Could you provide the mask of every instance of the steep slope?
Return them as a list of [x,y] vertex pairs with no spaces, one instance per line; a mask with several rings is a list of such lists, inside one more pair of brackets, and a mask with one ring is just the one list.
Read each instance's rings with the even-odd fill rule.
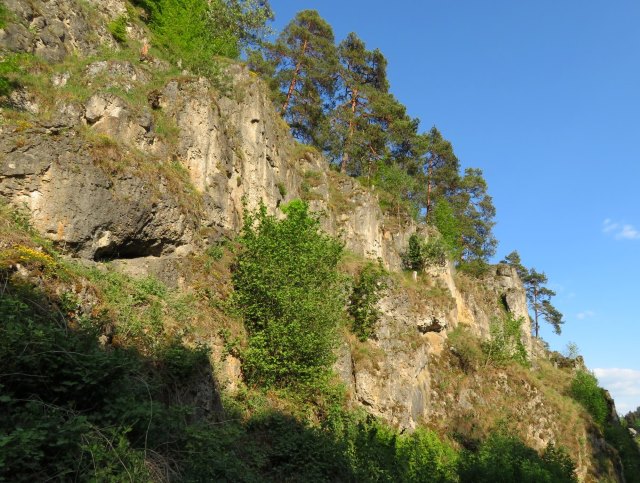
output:
[[[5,231],[1,240],[7,276],[26,280],[53,294],[70,293],[79,303],[71,312],[79,320],[105,303],[91,276],[75,273],[75,284],[59,284],[41,273],[51,247],[99,271],[116,269],[142,280],[151,275],[189,299],[199,313],[174,311],[162,294],[162,333],[185,334],[186,345],[209,344],[216,378],[207,371],[189,391],[193,403],[222,419],[224,393],[239,398],[246,389],[230,335],[242,340],[242,327],[219,308],[229,289],[229,263],[216,263],[202,252],[223,240],[235,237],[241,227],[244,208],[254,209],[263,201],[270,213],[279,213],[279,206],[298,197],[308,201],[313,210],[324,211],[323,228],[342,239],[358,265],[378,258],[390,272],[389,288],[377,305],[382,313],[373,338],[362,342],[347,334],[335,367],[345,384],[352,403],[399,429],[412,431],[426,425],[445,435],[458,434],[461,446],[478,444],[502,419],[517,421],[512,429],[531,447],[543,451],[551,442],[570,448],[581,479],[592,481],[605,476],[621,482],[618,458],[583,409],[566,397],[573,369],[562,371],[546,362],[543,351],[532,339],[524,289],[513,268],[498,264],[479,280],[455,272],[454,267],[433,268],[414,277],[401,272],[401,255],[414,231],[429,236],[426,229],[409,220],[383,215],[375,192],[336,172],[313,149],[296,143],[274,110],[265,85],[242,65],[227,64],[224,83],[196,77],[160,59],[140,58],[136,48],[121,48],[108,32],[107,24],[127,11],[125,1],[6,0],[13,19],[0,33],[0,46],[13,69],[9,75],[14,88],[3,100],[0,130],[0,193],[14,208],[25,209],[35,230],[42,236],[36,242],[13,238]],[[536,370],[512,366],[500,368],[483,358],[479,340],[489,340],[492,323],[509,315],[523,320],[521,338]],[[111,325],[102,329],[105,345],[118,345],[118,310]],[[133,43],[149,38],[143,26],[132,22],[128,30]],[[148,330],[141,327],[135,343],[146,349]]]

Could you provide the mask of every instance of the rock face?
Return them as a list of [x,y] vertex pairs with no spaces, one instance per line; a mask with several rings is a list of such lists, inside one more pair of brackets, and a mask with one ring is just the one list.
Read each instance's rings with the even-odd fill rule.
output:
[[[272,105],[266,86],[242,65],[228,66],[229,89],[223,92],[209,81],[186,75],[169,75],[169,66],[159,61],[98,60],[75,71],[56,71],[50,78],[50,100],[40,93],[18,88],[5,102],[31,116],[0,123],[0,194],[6,200],[29,211],[34,227],[71,255],[97,261],[114,258],[117,269],[138,276],[153,274],[172,286],[180,286],[179,268],[183,255],[210,242],[212,237],[231,236],[241,228],[244,205],[253,210],[262,201],[271,213],[279,213],[278,206],[297,197],[308,200],[312,210],[324,212],[323,229],[342,238],[348,251],[373,260],[379,259],[392,273],[401,270],[401,253],[406,249],[410,235],[419,229],[413,222],[384,216],[374,189],[365,189],[359,182],[336,173],[316,151],[296,143]],[[488,337],[492,320],[507,314],[523,319],[522,337],[529,354],[541,351],[531,339],[525,292],[515,270],[505,265],[494,266],[480,283],[470,281],[449,266],[420,274],[422,288],[398,275],[378,305],[382,316],[373,339],[363,343],[352,341],[342,346],[336,368],[347,385],[353,401],[392,424],[409,430],[444,413],[437,412],[447,404],[469,409],[483,406],[480,385],[466,387],[452,402],[435,389],[434,361],[442,353],[449,333],[461,324],[480,337]],[[104,47],[117,48],[105,25],[125,12],[123,0],[4,0],[18,20],[0,31],[0,50],[32,53],[53,64],[73,54],[85,57]],[[543,415],[540,390],[530,387],[525,410],[540,411],[539,425],[530,428],[532,445],[543,448],[556,430],[551,418]],[[57,92],[72,84],[90,88],[86,97],[56,96]],[[229,385],[234,388],[241,375],[239,360],[230,358]],[[212,353],[222,359],[222,344],[214,345]],[[131,31],[133,38],[144,39],[145,31]],[[509,389],[501,375],[493,384]]]
[[0,194],[18,205],[29,209],[34,226],[42,233],[69,250],[75,250],[79,256],[87,258],[130,258],[171,252],[188,241],[195,225],[189,221],[164,187],[162,179],[158,180],[157,190],[151,190],[142,179],[126,173],[119,173],[111,176],[99,167],[98,153],[93,154],[86,144],[71,133],[58,133],[36,128],[20,132],[14,129],[2,128],[0,139]]
[[[324,211],[323,228],[344,239],[347,250],[382,263],[393,272],[402,268],[400,255],[416,227],[412,222],[384,217],[374,191],[362,187],[357,181],[336,173],[313,149],[296,144],[273,107],[265,85],[244,67],[232,64],[227,71],[231,88],[223,93],[205,78],[165,76],[168,66],[156,61],[97,60],[73,72],[57,72],[50,80],[52,90],[75,84],[92,88],[88,98],[58,100],[54,105],[34,92],[23,91],[14,104],[33,113],[45,110],[39,123],[2,128],[0,143],[0,195],[29,210],[36,229],[76,256],[97,260],[120,259],[117,266],[131,273],[171,273],[181,254],[206,241],[197,235],[202,228],[230,236],[240,230],[244,204],[253,209],[262,201],[273,214],[281,203],[300,197],[308,199],[313,210]],[[362,364],[357,355],[345,350],[339,369],[350,384],[354,398],[376,415],[405,428],[414,428],[429,412],[429,355],[441,351],[448,332],[462,322],[481,335],[487,335],[492,314],[478,297],[486,296],[459,289],[451,266],[425,275],[441,295],[431,300],[396,285],[379,304],[383,317],[371,347],[376,359]],[[94,1],[81,9],[73,0],[8,0],[7,5],[20,21],[1,32],[0,47],[17,52],[31,52],[53,63],[71,54],[90,55],[102,45],[115,46],[104,25],[124,12],[124,3],[118,0],[107,3]],[[528,320],[524,292],[513,270],[501,265],[486,281],[494,301],[501,297],[507,310]],[[158,74],[165,75],[161,87],[146,87]],[[530,342],[529,326],[525,324],[522,336]],[[167,135],[167,125],[173,127],[173,137]],[[129,100],[137,95],[143,104]]]
[[[430,280],[432,287],[427,293],[415,292],[411,286],[394,283],[379,304],[381,319],[373,339],[365,343],[365,348],[357,343],[349,354],[342,354],[337,363],[337,369],[349,386],[352,397],[374,414],[402,428],[413,429],[433,416],[432,391],[430,387],[433,375],[430,365],[432,360],[430,356],[436,356],[442,352],[448,333],[460,324],[464,324],[473,332],[481,336],[489,333],[489,327],[494,317],[504,317],[506,310],[517,318],[523,317],[523,340],[526,347],[531,347],[530,322],[526,309],[526,296],[522,285],[514,270],[505,266],[492,267],[492,271],[483,280],[484,291],[473,293],[462,290],[457,286],[453,269],[449,266],[422,276]],[[507,298],[511,303],[502,309],[494,302]],[[483,299],[494,300],[493,307],[483,303]],[[361,357],[362,352],[372,355],[366,359]]]

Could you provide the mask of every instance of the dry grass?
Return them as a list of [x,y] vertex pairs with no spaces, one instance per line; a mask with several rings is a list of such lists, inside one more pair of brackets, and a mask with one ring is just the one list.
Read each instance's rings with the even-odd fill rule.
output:
[[352,334],[346,334],[345,337],[350,347],[353,363],[358,370],[366,370],[370,372],[378,371],[382,369],[382,364],[386,356],[385,352],[381,349],[377,347],[373,341],[369,340],[363,342]]
[[432,386],[434,394],[435,417],[428,423],[440,432],[448,432],[451,437],[457,437],[467,443],[482,440],[498,427],[505,427],[521,437],[527,444],[540,449],[541,441],[553,440],[556,444],[564,446],[576,462],[579,454],[583,459],[592,449],[584,437],[591,429],[591,420],[579,404],[569,397],[567,391],[573,377],[572,371],[553,367],[548,361],[537,361],[538,369],[530,369],[514,363],[497,367],[486,363],[479,340],[468,331],[458,328],[447,344],[455,349],[443,352],[441,356],[432,358]]
[[466,300],[474,300],[477,305],[482,309],[483,313],[487,314],[490,318],[494,316],[500,317],[506,315],[506,308],[496,291],[489,288],[484,284],[482,280],[471,276],[462,272],[458,271],[454,274],[455,285]]
[[426,273],[422,273],[418,274],[417,280],[413,280],[413,275],[409,272],[398,272],[391,275],[398,285],[408,296],[412,306],[420,308],[435,308],[440,309],[445,312],[452,310],[455,306],[455,300],[447,286],[440,279],[433,277]]

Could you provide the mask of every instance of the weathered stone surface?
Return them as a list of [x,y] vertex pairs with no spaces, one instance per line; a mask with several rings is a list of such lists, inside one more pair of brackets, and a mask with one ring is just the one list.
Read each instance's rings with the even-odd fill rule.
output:
[[[115,43],[108,32],[105,23],[99,19],[109,19],[105,12],[111,11],[104,8],[101,1],[90,0],[97,8],[93,11],[73,0],[4,0],[5,5],[16,17],[18,21],[7,26],[4,30],[0,30],[0,47],[9,51],[32,53],[50,62],[57,62],[62,60],[69,54],[77,53],[86,55],[95,54],[101,45],[109,45],[115,48]],[[121,3],[124,10],[124,2],[117,0],[111,0],[111,3]]]
[[[134,257],[167,253],[188,242],[193,227],[170,196],[153,189],[140,179],[125,173],[110,175],[98,167],[85,142],[71,132],[63,135],[48,134],[45,130],[34,129],[23,133],[4,129],[0,138],[0,194],[20,206],[25,206],[30,210],[35,228],[65,248],[76,251],[80,256],[91,258]],[[161,189],[163,180],[158,180]]]

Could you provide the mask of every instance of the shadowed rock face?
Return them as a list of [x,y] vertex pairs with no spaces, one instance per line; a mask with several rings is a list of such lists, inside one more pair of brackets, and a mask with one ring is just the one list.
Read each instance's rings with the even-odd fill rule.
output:
[[187,243],[193,228],[171,197],[151,190],[142,180],[124,173],[110,176],[97,166],[96,160],[84,143],[71,133],[55,134],[42,129],[32,129],[25,132],[18,132],[5,129],[0,138],[0,153],[4,161],[0,165],[0,194],[29,209],[35,228],[65,248],[76,251],[79,256],[92,259],[125,258],[163,254]]

